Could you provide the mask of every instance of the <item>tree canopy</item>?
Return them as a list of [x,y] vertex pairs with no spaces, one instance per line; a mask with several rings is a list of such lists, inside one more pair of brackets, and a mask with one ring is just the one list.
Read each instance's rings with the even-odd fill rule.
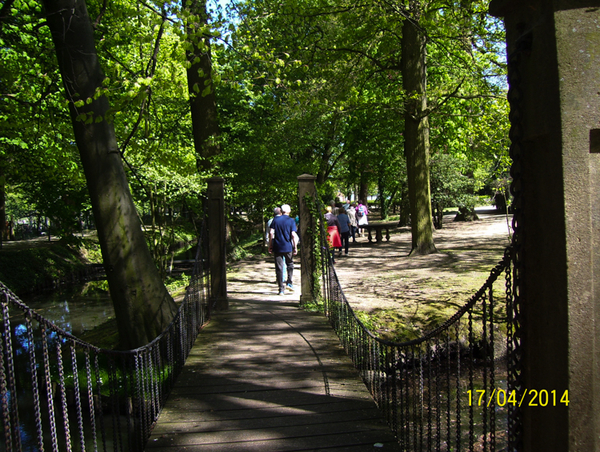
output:
[[[429,120],[431,157],[443,152],[471,162],[467,172],[485,186],[505,168],[507,138],[502,25],[486,14],[486,1],[376,1],[368,4],[303,0],[230,2],[228,9],[209,4],[122,1],[89,4],[97,46],[106,75],[103,91],[111,100],[110,118],[114,123],[135,198],[141,210],[149,209],[150,199],[168,199],[168,204],[181,205],[203,189],[203,176],[198,172],[186,73],[197,60],[189,61],[190,52],[211,36],[213,77],[189,88],[200,98],[214,92],[218,113],[220,155],[207,154],[227,180],[230,203],[255,210],[257,218],[268,214],[274,204],[293,201],[297,174],[315,173],[325,192],[349,194],[366,185],[368,194],[378,196],[385,212],[386,201],[399,203],[406,178],[405,141],[405,115],[407,98],[401,70],[403,23],[413,21],[424,36],[427,58],[426,113]],[[85,184],[65,109],[64,98],[43,11],[38,3],[17,0],[5,4],[0,18],[2,47],[1,108],[4,123],[0,150],[9,193],[21,193],[35,212],[50,218],[58,233],[67,233],[77,227],[74,214],[89,210]],[[207,6],[205,22],[191,38],[189,26],[193,21],[193,9]]]
[[[431,236],[433,212],[449,207],[470,207],[478,194],[493,195],[507,177],[508,126],[505,77],[504,32],[501,23],[487,14],[487,0],[377,0],[365,3],[331,0],[246,0],[227,3],[119,0],[111,2],[87,1],[98,59],[105,75],[95,92],[74,101],[73,106],[81,109],[74,120],[88,125],[105,121],[111,124],[138,214],[146,230],[148,243],[158,265],[164,265],[169,246],[167,227],[193,228],[207,176],[224,176],[231,211],[244,211],[252,222],[263,222],[277,204],[295,204],[298,174],[314,173],[326,203],[338,195],[375,198],[384,219],[399,205],[402,219],[413,224],[413,248],[426,253],[435,250]],[[0,173],[9,219],[49,218],[52,233],[71,237],[91,215],[92,204],[68,110],[69,96],[63,85],[45,10],[39,2],[8,0],[0,8],[0,119]],[[83,107],[104,96],[111,107],[101,116]]]
[[[244,100],[243,117],[257,120],[265,130],[237,118],[241,111],[230,107],[221,116],[225,130],[232,124],[237,133],[244,131],[258,140],[256,144],[247,139],[243,141],[244,153],[251,161],[262,162],[266,151],[277,161],[279,185],[271,187],[267,192],[277,192],[296,174],[308,172],[316,175],[324,192],[362,195],[360,187],[365,187],[366,194],[377,195],[385,218],[387,212],[386,201],[400,204],[406,195],[407,175],[415,166],[414,161],[407,165],[407,105],[417,98],[407,92],[402,68],[404,37],[403,23],[415,24],[424,46],[423,70],[428,76],[417,81],[423,85],[419,112],[409,111],[410,117],[428,119],[424,129],[426,136],[424,155],[448,154],[472,162],[462,169],[466,176],[476,179],[479,192],[506,169],[507,129],[504,74],[502,25],[486,14],[487,2],[393,2],[385,1],[357,4],[353,2],[267,1],[245,2],[239,11],[241,19],[230,36],[229,45],[218,55],[224,82],[220,89],[222,100],[234,91]],[[233,174],[239,174],[247,167],[245,162],[236,162],[238,151],[230,146],[228,167]],[[411,211],[415,223],[424,214]],[[265,118],[264,106],[268,106],[268,123]],[[287,170],[290,164],[295,170],[291,175]],[[244,192],[239,184],[237,194]]]

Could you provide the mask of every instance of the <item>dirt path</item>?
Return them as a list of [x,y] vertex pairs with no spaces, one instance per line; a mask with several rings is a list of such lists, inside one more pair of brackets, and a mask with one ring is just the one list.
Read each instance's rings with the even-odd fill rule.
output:
[[468,222],[453,222],[454,216],[446,216],[443,229],[434,232],[434,241],[439,252],[433,255],[408,257],[411,247],[411,233],[406,227],[392,234],[389,242],[370,244],[363,238],[359,238],[347,257],[336,258],[336,270],[347,299],[354,308],[370,314],[371,329],[390,339],[398,340],[412,338],[446,320],[484,284],[492,269],[502,258],[504,251],[510,240],[507,216],[488,210],[478,210],[480,221]]
[[336,270],[348,299],[356,306],[369,312],[375,309],[393,307],[404,300],[416,297],[436,297],[449,292],[468,290],[472,282],[477,289],[485,280],[490,271],[502,257],[505,248],[509,242],[506,216],[486,213],[479,213],[480,220],[473,222],[453,222],[453,217],[446,217],[443,229],[434,231],[434,241],[439,252],[431,255],[408,257],[411,247],[411,235],[408,228],[403,228],[392,234],[389,242],[369,244],[366,238],[358,238],[347,257],[336,258]]
[[[435,231],[434,240],[439,252],[433,255],[408,257],[411,246],[411,235],[408,228],[399,228],[392,232],[389,242],[369,243],[367,237],[358,237],[356,243],[351,243],[349,256],[336,258],[336,271],[347,299],[354,308],[370,315],[363,318],[368,321],[370,329],[387,338],[398,340],[416,336],[447,319],[475,293],[487,279],[492,268],[501,260],[504,250],[509,243],[509,229],[506,216],[497,214],[492,210],[478,209],[480,220],[473,222],[453,222],[454,215],[447,215],[443,229]],[[258,292],[276,302],[278,298],[272,257],[254,256],[232,265],[229,272],[230,285],[244,284],[247,291]],[[297,287],[297,293],[284,296],[285,301],[299,300],[299,258],[296,258],[295,283]]]

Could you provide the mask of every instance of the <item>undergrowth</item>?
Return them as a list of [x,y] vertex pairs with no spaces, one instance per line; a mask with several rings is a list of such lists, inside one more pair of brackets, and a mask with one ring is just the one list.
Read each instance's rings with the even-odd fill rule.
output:
[[88,263],[87,259],[82,254],[80,248],[54,241],[51,246],[41,246],[32,248],[16,249],[4,248],[0,254],[0,280],[14,292],[18,294],[27,292],[36,287],[49,281],[61,278],[79,270],[83,270]]

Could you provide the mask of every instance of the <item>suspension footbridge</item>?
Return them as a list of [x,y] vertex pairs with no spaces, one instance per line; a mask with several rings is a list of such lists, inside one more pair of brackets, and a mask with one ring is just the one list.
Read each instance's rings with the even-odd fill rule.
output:
[[230,310],[214,314],[210,324],[202,331],[154,428],[146,447],[148,451],[192,450],[197,451],[261,451],[342,450],[347,451],[400,450],[398,443],[328,322],[322,314],[306,312],[298,307],[298,295],[276,296],[272,263],[256,262],[257,271],[228,282]]
[[[511,248],[492,270],[487,281],[454,315],[434,330],[410,342],[394,343],[375,337],[358,319],[344,294],[323,242],[319,287],[321,312],[309,312],[299,307],[300,294],[277,295],[272,259],[258,257],[245,263],[245,271],[228,274],[228,311],[212,312],[208,300],[208,277],[200,255],[184,301],[170,328],[144,348],[128,351],[101,350],[59,329],[23,304],[9,289],[2,287],[3,332],[0,368],[3,422],[3,446],[9,451],[69,450],[143,451],[177,451],[406,450],[480,450],[485,451],[504,450],[514,439],[518,408],[494,399],[473,405],[468,395],[480,391],[517,391],[515,373],[519,342],[515,332]],[[24,319],[18,329],[12,326],[19,315]],[[26,345],[16,354],[14,342]]]

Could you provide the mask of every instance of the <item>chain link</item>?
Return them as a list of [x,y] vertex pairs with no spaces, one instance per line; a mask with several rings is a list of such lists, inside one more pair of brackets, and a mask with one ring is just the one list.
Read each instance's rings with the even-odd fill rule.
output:
[[97,447],[96,421],[95,416],[95,407],[93,395],[93,387],[90,358],[89,351],[86,347],[85,352],[85,366],[87,382],[87,387],[88,401],[90,420],[90,424],[92,432],[93,445],[93,449],[95,452],[98,450]]
[[[523,193],[522,186],[522,146],[523,140],[522,117],[523,94],[521,88],[522,79],[520,71],[523,59],[530,51],[531,47],[532,33],[525,33],[516,43],[514,51],[509,55],[508,74],[509,89],[508,94],[508,99],[510,106],[510,119],[511,125],[509,134],[511,141],[509,153],[512,160],[511,171],[512,181],[511,185],[513,222],[513,233],[512,250],[513,272],[511,297],[507,320],[510,325],[507,386],[509,392],[515,391],[518,395],[519,401],[523,391],[521,360],[522,353],[521,346],[521,301],[520,297],[522,258],[522,243],[523,239],[522,226]],[[519,406],[510,406],[509,410],[508,429],[508,441],[509,451],[522,451],[522,414]]]
[[47,332],[45,323],[41,325],[42,343],[42,349],[44,361],[44,370],[48,403],[48,408],[52,446],[52,450],[58,450],[58,444],[56,428],[56,422],[54,404],[54,400],[52,383],[51,374]]
[[80,388],[79,381],[79,372],[78,370],[76,353],[74,343],[69,342],[69,346],[71,353],[72,367],[73,375],[74,393],[75,397],[77,418],[78,426],[78,430],[80,441],[80,447],[82,452],[85,452],[85,442],[82,411],[81,400]]
[[61,398],[61,403],[63,420],[65,435],[65,443],[67,452],[71,452],[72,448],[69,421],[67,398],[63,360],[62,353],[62,341],[57,339],[56,346],[57,365],[59,376],[59,387]]
[[[0,388],[1,392],[4,429],[5,442],[7,451],[13,450],[12,433],[11,411],[9,405],[9,393],[7,385],[7,380],[4,357],[7,356],[7,364],[10,366],[12,355],[5,353],[4,341],[0,339]],[[6,296],[2,296],[2,304],[3,318],[8,319],[8,304],[6,300]],[[10,323],[7,321],[4,326],[4,340],[7,341],[10,334]]]
[[[35,353],[35,346],[29,346],[30,367],[32,383],[32,389],[34,400],[34,405],[35,419],[37,438],[37,445],[39,452],[44,452],[43,435],[42,420],[40,398],[38,378],[38,368]],[[28,344],[35,344],[33,330],[31,312],[27,311],[25,315]]]

